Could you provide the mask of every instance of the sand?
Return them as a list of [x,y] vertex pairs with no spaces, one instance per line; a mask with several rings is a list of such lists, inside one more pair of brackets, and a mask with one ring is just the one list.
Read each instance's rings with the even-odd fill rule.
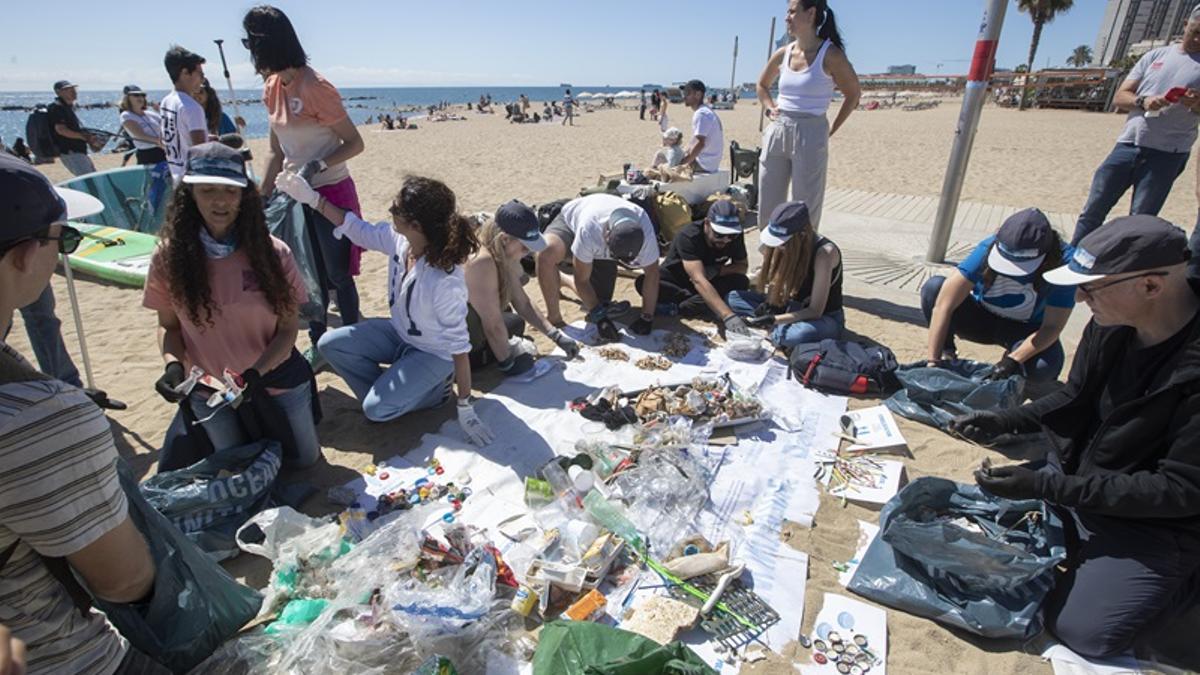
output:
[[[618,172],[623,163],[647,164],[658,145],[657,125],[628,111],[606,111],[578,116],[574,129],[556,124],[510,125],[500,116],[468,114],[467,122],[421,123],[419,130],[383,132],[363,126],[366,151],[351,163],[367,219],[382,219],[404,173],[418,173],[440,178],[457,191],[463,212],[491,210],[514,196],[532,204],[572,196],[603,174]],[[1020,112],[989,107],[984,113],[963,198],[999,204],[1040,207],[1048,211],[1076,212],[1082,207],[1094,169],[1111,149],[1123,121],[1119,115],[1055,111]],[[144,475],[152,471],[156,450],[174,410],[154,393],[153,384],[161,372],[153,313],[141,307],[141,292],[80,279],[78,290],[97,384],[131,405],[129,411],[110,414],[119,448]],[[877,111],[856,113],[831,143],[830,186],[917,195],[938,195],[957,117],[959,103],[951,101],[925,112]],[[437,428],[452,412],[445,409],[379,426],[366,422],[344,382],[328,372],[318,377],[325,417],[319,428],[325,460],[303,476],[321,486],[341,485],[367,465],[413,448],[421,434]],[[889,611],[889,673],[1020,673],[1050,670],[1037,657],[1021,653],[1019,644],[982,641],[900,612]],[[809,630],[825,591],[840,592],[832,564],[852,557],[857,535],[855,519],[877,520],[874,511],[824,498],[813,529],[788,531],[791,544],[811,555],[804,629]],[[907,461],[909,478],[934,474],[965,482],[987,451],[954,440],[934,430],[900,420],[915,458]],[[850,309],[846,312],[849,329],[889,344],[903,362],[924,356],[924,328]],[[364,316],[386,316],[386,259],[368,253],[359,282]],[[736,112],[721,112],[728,139],[753,148],[759,144],[757,105],[742,104]],[[1180,178],[1162,215],[1190,230],[1196,210],[1191,170]],[[263,584],[269,567],[244,555],[231,568],[252,583]],[[63,279],[54,282],[69,348],[78,355]],[[964,356],[994,360],[994,350],[961,343]],[[21,325],[15,325],[10,342],[24,354],[31,354]],[[794,672],[775,658],[746,672]],[[332,512],[333,507],[317,496],[305,508],[313,514]],[[261,173],[266,141],[251,141]],[[58,164],[42,168],[54,181],[68,177]],[[498,381],[492,373],[475,379],[484,392]],[[118,157],[98,157],[98,168],[117,166]],[[576,306],[567,302],[563,308],[568,320],[580,318]],[[632,296],[632,284],[622,279],[619,292]],[[529,284],[530,295],[541,305],[535,282]],[[855,400],[854,408],[873,403]]]

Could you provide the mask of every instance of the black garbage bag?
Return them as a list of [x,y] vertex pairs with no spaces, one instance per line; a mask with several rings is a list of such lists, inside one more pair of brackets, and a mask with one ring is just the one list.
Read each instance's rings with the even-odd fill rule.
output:
[[953,417],[971,412],[988,410],[996,411],[1019,406],[1023,398],[1025,379],[1017,374],[999,381],[985,381],[993,365],[970,360],[954,360],[941,367],[927,367],[923,362],[902,366],[894,372],[902,388],[885,401],[885,405],[893,412],[909,419],[945,430]]
[[1035,634],[1041,627],[1036,617],[1042,601],[1056,580],[1056,566],[1067,557],[1062,520],[1040,500],[1008,500],[992,496],[973,485],[966,485],[940,478],[928,477],[916,479],[885,505],[880,515],[880,533],[869,546],[847,589],[881,604],[924,617],[989,638],[1021,639]]

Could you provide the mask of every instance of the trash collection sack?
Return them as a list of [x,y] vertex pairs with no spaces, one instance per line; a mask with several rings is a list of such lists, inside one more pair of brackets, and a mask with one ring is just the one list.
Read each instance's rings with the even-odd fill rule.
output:
[[257,614],[263,598],[258,592],[239,583],[142,497],[137,482],[126,463],[118,461],[119,480],[127,498],[129,516],[146,541],[156,568],[153,596],[143,610],[130,605],[93,598],[95,607],[105,613],[109,621],[133,646],[178,674],[187,672],[214,652]]
[[717,675],[715,671],[687,646],[677,641],[663,646],[643,636],[601,624],[589,622],[553,621],[543,627],[533,662],[533,675]]
[[325,321],[321,270],[312,240],[308,235],[307,221],[303,205],[277,190],[266,206],[265,215],[267,226],[271,234],[288,245],[292,252],[306,289],[306,298],[299,308],[300,317],[304,322]]
[[[871,542],[847,589],[875,602],[991,638],[1027,638],[1041,628],[1036,616],[1042,601],[1055,582],[1056,566],[1066,558],[1063,522],[1042,500],[1007,500],[988,495],[978,487],[927,476],[913,481],[884,506],[880,514],[880,534]],[[993,536],[1005,536],[1004,542],[965,528],[951,521],[965,517]]]
[[189,467],[160,473],[147,479],[139,488],[146,500],[200,548],[218,560],[236,556],[240,552],[234,536],[244,522],[270,504],[272,491],[282,463],[282,447],[274,441],[260,441],[217,451]]
[[944,367],[927,367],[922,362],[901,366],[895,373],[902,388],[885,401],[885,405],[895,413],[910,419],[945,430],[953,417],[976,411],[996,411],[1018,406],[1022,402],[1025,381],[1023,377],[1014,375],[1002,380],[990,382],[984,380],[993,365],[965,359],[948,362]]

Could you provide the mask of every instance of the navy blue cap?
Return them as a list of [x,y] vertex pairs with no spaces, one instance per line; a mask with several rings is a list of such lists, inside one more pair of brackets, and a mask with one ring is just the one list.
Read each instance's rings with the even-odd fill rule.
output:
[[532,209],[521,202],[514,199],[499,207],[496,212],[494,218],[499,228],[506,234],[520,240],[530,251],[537,252],[543,250],[547,244],[541,232],[537,215]]
[[713,203],[709,209],[707,219],[713,230],[719,234],[726,235],[741,235],[744,230],[740,212],[736,204],[732,200],[722,199]]
[[103,211],[103,205],[96,197],[74,190],[52,186],[45,176],[26,162],[10,155],[0,153],[0,245],[25,239],[46,230],[51,224],[70,218],[81,218]]
[[1008,217],[1002,225],[995,238],[995,245],[989,255],[988,262],[989,267],[998,273],[1014,277],[1023,277],[1034,273],[1043,263],[1054,241],[1053,228],[1043,212],[1035,208],[1030,208],[1018,212]]
[[1147,215],[1133,215],[1113,219],[1087,235],[1080,241],[1067,265],[1049,271],[1042,276],[1050,283],[1063,286],[1077,285],[1102,279],[1108,276],[1151,270],[1183,264],[1191,258],[1187,236],[1182,229],[1159,217]]
[[760,240],[763,245],[773,248],[783,246],[795,235],[803,232],[811,226],[811,219],[807,205],[801,201],[781,203],[772,213],[767,226],[760,235]]
[[191,184],[213,184],[246,187],[249,183],[245,167],[245,159],[241,152],[219,142],[208,142],[189,147],[185,174],[181,181]]
[[60,80],[55,82],[53,86],[53,91],[57,92],[63,89],[72,88],[76,88],[77,85],[68,80]]

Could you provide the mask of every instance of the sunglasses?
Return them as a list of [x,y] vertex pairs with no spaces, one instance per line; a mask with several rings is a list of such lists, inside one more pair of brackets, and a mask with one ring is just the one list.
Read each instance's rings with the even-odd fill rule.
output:
[[1092,298],[1098,292],[1104,289],[1132,280],[1147,277],[1165,277],[1168,273],[1164,271],[1154,271],[1123,278],[1105,283],[1092,285],[1093,284],[1081,284],[1077,286],[1086,298]]
[[739,235],[733,234],[724,234],[713,231],[713,238],[717,240],[728,241],[735,239]]
[[27,241],[58,241],[58,252],[65,255],[69,255],[75,252],[78,248],[83,238],[83,234],[78,230],[72,227],[66,225],[62,225],[60,234],[56,237],[46,235],[36,236],[32,236],[15,241],[0,249],[0,253],[6,252]]
[[251,33],[246,37],[241,39],[241,42],[244,48],[248,50],[252,49],[252,45],[265,36],[266,35],[261,34]]

